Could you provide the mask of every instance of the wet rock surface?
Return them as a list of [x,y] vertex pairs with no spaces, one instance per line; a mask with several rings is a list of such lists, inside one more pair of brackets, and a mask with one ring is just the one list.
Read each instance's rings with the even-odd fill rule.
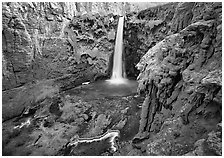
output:
[[3,64],[3,90],[6,90],[18,87],[30,82],[45,79],[50,79],[62,76],[66,74],[71,74],[78,73],[81,75],[84,70],[89,69],[95,69],[99,72],[98,77],[102,77],[107,76],[108,66],[108,61],[113,52],[115,35],[118,16],[125,12],[128,13],[140,10],[142,8],[128,2],[123,3],[119,2],[48,2],[5,2],[2,6],[2,18],[3,28],[2,32]]
[[[87,71],[81,76],[78,74],[73,74],[49,80],[45,80],[34,83],[27,84],[24,86],[6,91],[3,92],[3,101],[2,108],[4,112],[3,116],[2,114],[3,121],[19,116],[24,112],[29,112],[30,109],[38,109],[39,105],[38,104],[47,98],[51,98],[54,96],[59,94],[59,93],[64,91],[75,87],[82,84],[82,83],[93,79],[97,72],[91,71]],[[51,109],[53,110],[55,107]]]
[[[141,59],[137,66],[140,71],[138,78],[139,82],[138,92],[146,94],[142,109],[139,132],[133,140],[135,147],[145,151],[147,155],[220,155],[220,140],[218,135],[222,133],[216,131],[220,128],[218,124],[222,122],[222,117],[221,92],[222,84],[221,79],[222,75],[221,60],[221,42],[216,40],[222,37],[219,33],[221,30],[219,26],[221,24],[220,3],[179,3],[176,10],[172,21],[174,24],[169,36],[166,37],[149,50]],[[181,17],[183,11],[188,16]],[[214,16],[211,16],[212,12]]]
[[[10,3],[2,4],[3,16],[2,46],[3,50],[3,68],[2,133],[3,155],[31,155],[56,155],[133,156],[157,156],[176,155],[195,156],[222,155],[222,25],[222,4],[213,2],[170,3],[137,12],[131,12],[130,6],[124,5],[130,12],[126,12],[124,32],[124,58],[127,76],[138,80],[138,96],[136,83],[129,87],[119,87],[123,89],[115,92],[116,86],[111,87],[106,84],[95,82],[109,77],[112,69],[112,61],[118,16],[112,12],[122,13],[122,7],[116,9],[103,3],[94,3],[91,11],[91,5],[87,3]],[[119,135],[113,142],[117,150],[111,150],[111,131],[119,131]],[[97,13],[98,7],[105,11],[101,14]],[[74,16],[71,8],[77,11]],[[106,138],[101,141],[96,141],[101,138]],[[106,9],[108,13],[104,14]]]
[[[103,53],[98,50],[98,47],[84,48],[80,48],[77,39],[81,39],[89,41],[89,39],[84,38],[83,35],[77,34],[77,35],[68,27],[71,21],[78,12],[76,8],[77,3],[41,3],[21,3],[3,3],[3,16],[2,14],[3,22],[3,90],[14,88],[36,80],[48,79],[62,76],[66,74],[73,74],[79,72],[80,74],[88,68],[91,69],[93,68],[99,71],[99,76],[105,73],[105,68],[107,67],[108,53]],[[79,27],[77,31],[83,31],[84,27]],[[99,24],[94,20],[93,22],[97,28]],[[93,52],[89,59],[86,55],[91,54]],[[99,56],[93,54],[103,54]],[[101,26],[104,26],[101,20]],[[75,9],[75,12],[71,9]],[[79,11],[82,13],[85,11]],[[89,26],[89,29],[93,26]]]
[[[2,32],[3,64],[3,90],[5,90],[18,87],[30,82],[45,79],[49,79],[59,77],[68,74],[79,72],[81,74],[86,68],[94,68],[99,71],[99,76],[104,75],[107,68],[108,60],[112,52],[114,43],[114,36],[113,35],[107,40],[107,34],[114,31],[116,24],[111,26],[110,22],[116,14],[120,14],[122,11],[122,7],[117,6],[128,5],[130,4],[113,3],[109,3],[75,2],[5,2],[2,6],[2,16],[3,28]],[[106,16],[110,14],[113,16],[111,20],[111,16]]]
[[[120,149],[121,143],[124,147],[131,140],[138,131],[139,119],[141,109],[136,105],[140,105],[143,100],[143,98],[136,96],[136,85],[132,92],[128,92],[127,94],[115,96],[114,94],[111,95],[103,93],[92,93],[91,84],[87,85],[81,85],[76,88],[58,93],[49,93],[49,95],[44,97],[37,102],[35,102],[35,106],[29,106],[17,117],[3,122],[3,143],[5,144],[3,148],[3,155],[96,155],[112,155],[116,154],[121,155],[126,155],[132,148],[121,153]],[[92,144],[80,145],[71,149],[66,144],[70,143],[79,137],[82,140],[97,137],[107,132],[109,130],[115,130],[119,131],[119,137],[116,137],[115,144],[119,150],[113,151],[110,150],[111,146],[109,142],[107,147],[105,143],[109,141],[106,138],[103,146],[98,144],[97,150],[89,150],[95,146],[96,148],[97,141]],[[35,92],[37,87],[32,87]],[[36,94],[37,97],[42,94]],[[102,144],[103,141],[98,141]]]
[[160,6],[154,7],[141,11],[138,13],[133,13],[127,14],[127,20],[125,24],[124,33],[124,43],[125,65],[129,65],[127,70],[126,71],[127,75],[128,75],[134,78],[137,78],[139,71],[135,66],[147,51],[151,48],[157,43],[164,39],[167,35],[171,28],[172,19],[174,15],[175,11],[175,7],[177,6],[177,3],[168,3],[170,4],[165,4]]

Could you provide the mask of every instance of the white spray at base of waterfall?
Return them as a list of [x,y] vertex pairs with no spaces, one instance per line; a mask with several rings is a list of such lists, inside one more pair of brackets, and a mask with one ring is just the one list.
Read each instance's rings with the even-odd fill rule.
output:
[[125,72],[123,70],[122,54],[123,52],[123,32],[124,18],[123,16],[119,18],[119,22],[118,23],[116,39],[115,46],[113,61],[113,64],[112,75],[110,79],[111,80],[106,80],[113,84],[124,84],[128,81],[127,80],[124,76],[125,76]]

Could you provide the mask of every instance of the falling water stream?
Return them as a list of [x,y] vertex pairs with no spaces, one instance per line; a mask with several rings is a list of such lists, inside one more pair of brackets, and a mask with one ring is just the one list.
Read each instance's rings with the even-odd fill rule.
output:
[[[139,114],[140,109],[137,107],[137,103],[135,101],[140,98],[136,98],[137,90],[137,82],[134,80],[128,80],[126,77],[124,67],[122,62],[123,44],[123,30],[124,18],[122,15],[119,19],[117,30],[114,53],[112,74],[111,78],[105,81],[99,81],[89,84],[84,84],[66,92],[70,95],[80,96],[85,101],[95,105],[95,109],[97,107],[102,110],[105,108],[107,111],[114,107],[113,112],[117,113],[119,117],[121,114],[119,110],[117,111],[115,110],[119,108],[119,102],[123,102],[120,108],[125,108],[129,109],[127,114],[123,116],[127,119],[125,124],[123,128],[117,130],[118,127],[114,125],[107,129],[108,131],[102,135],[99,135],[95,137],[87,138],[80,138],[76,139],[68,144],[67,148],[72,148],[72,150],[68,150],[65,155],[99,155],[107,149],[111,149],[115,152],[118,149],[114,146],[115,142],[115,137],[119,137],[119,141],[126,141],[131,139],[138,131],[140,112]],[[116,120],[117,116],[111,116],[112,120]],[[85,133],[85,127],[81,133]],[[127,101],[128,102],[128,106],[124,103]],[[97,105],[93,103],[97,101]],[[111,102],[113,104],[111,107]]]
[[113,62],[113,66],[111,78],[105,81],[98,81],[82,87],[83,91],[85,89],[86,91],[91,92],[92,96],[97,97],[102,96],[106,97],[107,96],[127,96],[131,94],[137,93],[137,89],[138,83],[134,80],[130,80],[126,78],[125,69],[123,65],[122,55],[123,53],[123,34],[124,20],[124,16],[120,16],[119,19],[117,29],[117,33],[116,37],[114,53]]
[[[59,155],[82,156],[98,156],[107,152],[111,154],[122,151],[126,153],[126,148],[121,147],[120,145],[130,145],[128,141],[129,141],[138,133],[140,114],[141,109],[139,105],[143,103],[144,98],[137,95],[137,89],[138,83],[134,80],[128,80],[125,76],[124,68],[122,63],[123,31],[124,17],[120,17],[119,20],[115,46],[113,68],[113,72],[111,78],[108,80],[103,80],[92,83],[86,83],[69,90],[65,91],[57,97],[61,99],[59,104],[56,98],[56,104],[54,98],[43,102],[44,108],[37,109],[36,117],[24,118],[26,122],[18,122],[12,123],[13,129],[16,134],[12,133],[13,137],[8,139],[12,139],[8,146],[14,151],[14,144],[19,144],[19,148],[16,150],[16,154],[23,155],[27,151],[27,155],[32,154],[45,155],[45,148],[51,152],[61,147],[57,154]],[[65,131],[65,137],[75,135],[67,143],[59,136],[52,137],[59,131]],[[36,136],[36,131],[41,133],[38,138],[24,139],[24,135],[29,135],[30,130],[32,130],[32,134]],[[55,115],[59,112],[61,116],[57,116],[55,124],[47,123],[48,116],[56,119]],[[48,149],[46,144],[51,144],[50,138],[59,141],[53,147]],[[30,144],[34,141],[32,148],[33,152],[30,152],[26,142]],[[48,137],[46,134],[48,130],[54,133]],[[19,129],[21,131],[21,135],[16,135]],[[5,138],[7,141],[8,135],[6,132]],[[45,110],[49,111],[46,117]],[[61,117],[67,114],[66,119]],[[59,109],[59,105],[63,105],[63,107]],[[39,129],[37,129],[39,123],[41,123]],[[5,126],[11,130],[11,126]],[[68,130],[72,131],[66,135]],[[8,152],[6,147],[4,153]],[[40,119],[44,118],[42,123]],[[35,145],[39,143],[41,145]]]
[[113,61],[113,65],[112,74],[111,78],[108,81],[113,84],[122,84],[127,83],[127,79],[125,77],[125,71],[123,69],[122,55],[123,53],[123,30],[124,20],[124,16],[121,16],[119,19],[117,30],[117,32],[115,46]]

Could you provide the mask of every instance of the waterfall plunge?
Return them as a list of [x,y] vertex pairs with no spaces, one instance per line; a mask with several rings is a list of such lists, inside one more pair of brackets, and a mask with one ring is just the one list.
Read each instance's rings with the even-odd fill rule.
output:
[[124,18],[123,16],[119,18],[119,22],[118,23],[116,39],[115,46],[113,61],[113,65],[112,74],[111,78],[108,81],[114,84],[123,84],[127,82],[127,79],[123,76],[125,76],[125,72],[124,72],[122,67],[123,67],[122,59],[123,47],[123,30]]

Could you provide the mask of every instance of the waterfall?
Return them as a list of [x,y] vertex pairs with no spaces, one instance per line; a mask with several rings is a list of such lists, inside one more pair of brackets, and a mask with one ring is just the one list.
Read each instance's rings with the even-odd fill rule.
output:
[[123,16],[119,18],[119,20],[117,30],[115,45],[113,60],[113,64],[112,75],[109,81],[112,83],[117,84],[121,84],[126,82],[128,80],[125,77],[125,73],[123,69],[122,55],[123,51],[123,32],[124,16]]

